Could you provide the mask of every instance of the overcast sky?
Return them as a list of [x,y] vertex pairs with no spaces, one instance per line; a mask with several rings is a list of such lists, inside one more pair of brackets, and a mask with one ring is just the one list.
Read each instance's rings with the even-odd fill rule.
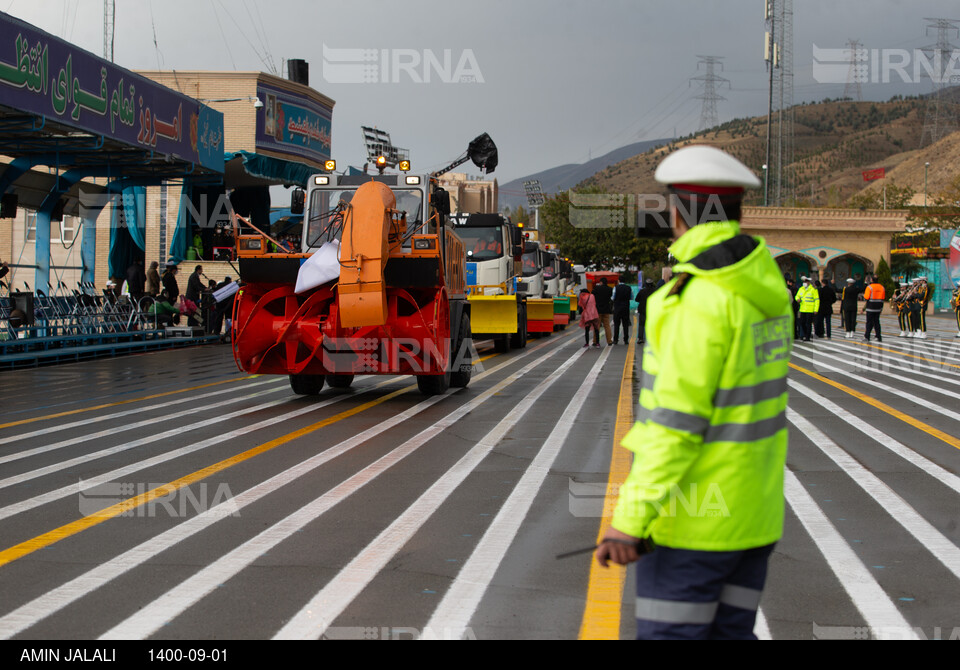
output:
[[[578,163],[629,143],[696,131],[701,118],[700,86],[689,78],[705,74],[697,55],[721,56],[730,88],[719,89],[726,100],[718,103],[720,121],[767,113],[767,76],[763,59],[763,0],[342,0],[117,0],[115,62],[130,69],[262,70],[280,73],[285,59],[302,58],[310,63],[311,86],[334,99],[333,154],[340,166],[364,162],[360,125],[375,125],[391,134],[394,144],[410,150],[415,172],[438,168],[458,156],[474,136],[488,131],[500,148],[500,165],[495,174],[501,182],[565,163]],[[936,33],[927,31],[925,18],[960,18],[957,0],[794,0],[795,103],[842,96],[844,84],[815,82],[813,47],[841,50],[851,38],[881,54],[924,47],[936,42]],[[103,0],[0,0],[0,9],[97,54],[102,54]],[[885,100],[896,94],[929,93],[930,80],[902,83],[894,72],[894,84],[864,83],[864,99]],[[377,49],[379,58],[370,61],[345,49]],[[432,57],[442,66],[429,68],[430,83],[423,82],[424,62]],[[360,71],[387,82],[352,83]],[[409,71],[392,68],[393,60],[421,63]],[[466,81],[447,81],[459,64]],[[444,75],[442,65],[447,52],[451,63]],[[956,31],[948,34],[953,43],[960,44]]]

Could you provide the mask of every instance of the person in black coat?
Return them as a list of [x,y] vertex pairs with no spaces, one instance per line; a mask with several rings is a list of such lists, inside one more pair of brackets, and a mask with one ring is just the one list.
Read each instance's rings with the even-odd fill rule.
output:
[[638,328],[637,333],[637,343],[641,344],[645,343],[645,329],[647,302],[650,296],[657,290],[651,278],[644,281],[644,287],[638,292],[637,299]]
[[855,330],[859,295],[856,282],[853,278],[848,278],[841,295],[841,304],[840,306],[845,334],[846,339],[853,338]]
[[618,344],[621,325],[623,330],[623,339],[625,344],[629,344],[630,312],[630,305],[632,298],[632,289],[626,284],[621,282],[616,285],[613,292],[613,344]]
[[172,305],[176,303],[180,295],[179,287],[176,278],[178,268],[176,264],[168,263],[165,271],[161,279],[162,289],[167,292],[169,300]]
[[139,303],[145,292],[146,275],[144,269],[142,260],[137,259],[127,268],[126,275],[127,288],[131,298],[135,303]]
[[613,344],[611,329],[611,317],[613,312],[612,289],[608,284],[606,278],[601,277],[595,286],[593,292],[602,327],[603,327],[606,340],[608,347]]
[[203,277],[203,269],[201,265],[197,265],[194,272],[189,276],[186,292],[185,294],[188,299],[199,305],[200,301],[200,295],[203,289],[203,283],[201,277]]
[[785,275],[786,286],[790,294],[793,306],[794,318],[794,339],[801,339],[799,313],[799,303],[796,299],[796,295],[798,292],[800,287],[792,278],[787,275]]
[[832,323],[833,306],[837,300],[836,293],[827,281],[822,283],[818,281],[817,286],[819,298],[819,310],[815,319],[815,332],[817,337],[825,337],[831,340],[832,332]]

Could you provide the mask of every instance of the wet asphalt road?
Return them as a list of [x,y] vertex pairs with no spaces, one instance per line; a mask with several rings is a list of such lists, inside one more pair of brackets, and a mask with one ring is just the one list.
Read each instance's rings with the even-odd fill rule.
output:
[[[616,587],[613,612],[590,600],[602,591],[587,554],[557,562],[554,554],[595,543],[611,470],[616,471],[615,433],[629,427],[637,377],[632,347],[583,350],[579,328],[571,328],[499,356],[480,343],[482,360],[469,387],[433,399],[420,396],[411,377],[359,377],[348,392],[325,389],[316,397],[295,396],[285,378],[253,377],[237,371],[227,346],[211,346],[0,374],[0,637],[20,640],[354,638],[463,637],[481,639],[572,639],[583,636],[630,637],[633,624],[630,570]],[[933,318],[928,341],[885,337],[882,343],[837,339],[797,344],[791,370],[786,530],[773,558],[757,629],[759,637],[781,639],[960,636],[960,527],[960,341],[950,320]]]

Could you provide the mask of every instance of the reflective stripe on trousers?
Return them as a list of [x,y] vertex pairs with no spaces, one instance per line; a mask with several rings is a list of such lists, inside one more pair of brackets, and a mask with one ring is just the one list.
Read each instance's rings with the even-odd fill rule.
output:
[[757,610],[766,578],[767,566],[774,544],[742,551],[713,552],[676,549],[660,546],[652,553],[642,558],[637,565],[637,589],[636,610],[638,639],[755,639],[753,632]]

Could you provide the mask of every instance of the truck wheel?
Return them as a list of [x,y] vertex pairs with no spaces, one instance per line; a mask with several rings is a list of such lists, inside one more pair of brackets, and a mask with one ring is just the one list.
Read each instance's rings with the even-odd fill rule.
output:
[[324,375],[289,375],[290,384],[293,391],[299,395],[318,395],[323,388],[324,380]]
[[354,375],[350,374],[332,374],[326,376],[326,382],[329,387],[339,389],[345,389],[350,387],[354,379]]
[[[469,347],[466,351],[463,358],[458,361],[460,353],[468,340],[472,340],[472,332],[470,319],[466,313],[461,317],[461,323],[458,335],[456,348],[451,353],[452,360],[451,366],[455,364],[459,366],[457,370],[451,370],[450,375],[450,386],[456,388],[463,388],[467,387],[472,375],[472,360],[470,360],[470,352]],[[497,342],[509,343],[507,336],[497,338]]]
[[527,330],[526,308],[524,304],[520,309],[518,315],[518,329],[516,334],[511,335],[511,347],[515,349],[522,349],[526,347],[528,335]]
[[446,392],[450,385],[450,379],[451,375],[449,371],[442,375],[421,375],[416,377],[418,388],[421,394],[429,396],[442,394]]

